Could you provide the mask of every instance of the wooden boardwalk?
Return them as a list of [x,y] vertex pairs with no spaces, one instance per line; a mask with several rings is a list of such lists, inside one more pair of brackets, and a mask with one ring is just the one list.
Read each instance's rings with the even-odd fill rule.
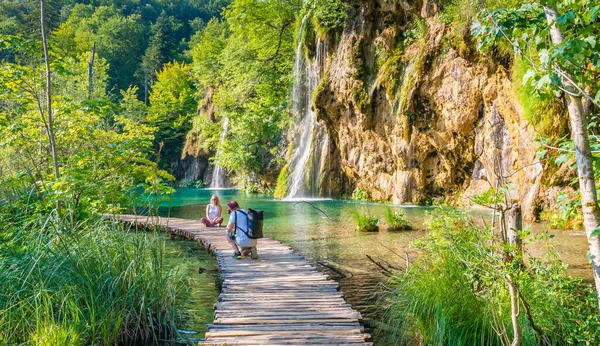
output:
[[170,233],[198,241],[217,256],[221,278],[222,289],[215,307],[214,320],[200,345],[371,345],[359,322],[361,315],[345,302],[342,292],[338,291],[338,283],[328,279],[326,275],[320,272],[305,259],[293,251],[290,247],[269,238],[260,239],[258,246],[259,259],[253,260],[248,257],[238,260],[231,258],[233,252],[225,237],[224,227],[206,228],[200,221],[172,218],[149,218],[133,215],[119,215],[120,220],[127,223],[144,227],[158,225]]

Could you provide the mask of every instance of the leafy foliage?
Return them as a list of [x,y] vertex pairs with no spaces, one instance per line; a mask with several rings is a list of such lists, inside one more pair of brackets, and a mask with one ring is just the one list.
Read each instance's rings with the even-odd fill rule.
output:
[[350,198],[354,200],[360,200],[358,201],[368,200],[369,196],[368,191],[364,189],[358,187],[354,189]]
[[[562,95],[561,87],[564,87],[560,71],[566,71],[572,74],[575,82],[583,88],[592,87],[591,94],[596,102],[600,102],[600,90],[597,86],[598,77],[596,70],[600,64],[600,56],[596,42],[600,41],[600,34],[596,29],[600,8],[592,1],[579,2],[575,1],[542,1],[542,2],[526,3],[514,8],[500,8],[482,13],[481,22],[475,22],[470,30],[480,39],[479,47],[484,50],[492,48],[501,40],[508,40],[514,48],[515,52],[529,58],[531,62],[539,60],[539,64],[532,64],[532,68],[525,74],[524,83],[528,83],[540,92],[550,93],[556,95]],[[549,31],[551,27],[547,22],[543,7],[546,5],[556,7],[560,15],[556,22],[566,38],[560,45],[553,45],[549,38]],[[538,56],[532,57],[532,53]]]
[[[240,0],[234,2],[225,10],[223,22],[215,20],[209,22],[203,32],[195,38],[196,46],[190,51],[193,59],[192,67],[199,90],[203,94],[210,87],[214,88],[213,102],[216,116],[229,119],[228,135],[219,145],[219,165],[234,173],[241,182],[274,178],[279,164],[277,157],[287,123],[287,100],[291,84],[291,75],[294,52],[293,43],[294,38],[293,25],[296,14],[303,4],[299,1],[284,2],[274,1]],[[195,128],[194,132],[201,134],[200,140],[208,146],[216,144],[219,131],[206,131],[202,128]],[[206,121],[197,125],[209,125]]]
[[331,31],[335,31],[343,29],[348,18],[344,2],[341,0],[313,0],[308,7],[314,12],[314,18],[316,21],[318,30],[322,31],[322,35],[326,35]]
[[[132,193],[139,187],[144,187],[169,191],[163,186],[172,176],[156,169],[156,165],[147,159],[150,152],[154,129],[117,114],[119,107],[106,99],[99,82],[93,95],[100,98],[83,98],[88,92],[81,92],[81,84],[71,84],[66,80],[84,80],[86,68],[84,64],[71,65],[70,60],[53,62],[58,87],[55,92],[53,108],[56,112],[54,125],[60,168],[63,173],[60,180],[55,179],[48,159],[49,145],[46,135],[40,136],[40,128],[45,129],[45,121],[38,108],[43,96],[34,91],[43,89],[44,85],[41,63],[26,47],[28,41],[17,37],[3,37],[4,50],[12,49],[18,51],[25,64],[4,62],[0,68],[0,93],[6,101],[0,111],[0,157],[5,158],[0,183],[0,196],[8,201],[21,195],[34,193],[43,207],[52,208],[56,201],[60,201],[75,221],[86,213],[119,211],[125,205],[131,204]],[[103,80],[102,69],[98,69],[96,76],[98,80]]]
[[146,119],[148,123],[157,128],[154,144],[155,149],[159,157],[159,166],[164,169],[169,169],[171,164],[177,161],[181,154],[186,133],[191,129],[191,119],[196,110],[195,93],[193,86],[189,65],[175,62],[165,64],[163,69],[157,75],[157,80],[150,95],[151,106],[149,107]]
[[[434,345],[468,345],[479,344],[484,340],[487,345],[510,345],[511,336],[506,331],[511,330],[509,298],[505,283],[506,277],[513,276],[520,289],[521,303],[526,302],[533,321],[542,334],[536,332],[527,316],[527,310],[521,313],[519,320],[522,330],[521,345],[539,345],[544,337],[552,345],[581,345],[598,343],[598,328],[596,299],[592,287],[566,274],[566,266],[558,260],[555,253],[549,249],[545,258],[537,258],[527,255],[521,256],[515,247],[504,245],[497,240],[490,229],[477,226],[465,213],[457,210],[439,208],[429,219],[429,231],[425,238],[414,243],[424,254],[404,272],[396,274],[391,280],[392,287],[384,304],[389,307],[386,312],[386,319],[396,332],[392,337],[396,342],[414,340]],[[545,242],[549,238],[543,234],[533,236],[524,230],[525,243]],[[524,267],[503,260],[506,256],[524,260]]]
[[[196,1],[184,0],[173,2],[167,2],[158,0],[138,1],[79,1],[47,0],[47,6],[49,29],[52,33],[51,39],[61,57],[75,57],[91,51],[92,44],[96,42],[98,55],[106,60],[108,67],[108,89],[111,95],[118,97],[121,90],[125,90],[131,85],[136,85],[143,93],[145,79],[150,87],[155,73],[161,69],[164,63],[175,60],[182,61],[184,52],[192,35],[213,17],[219,18],[223,8],[229,4],[231,0],[208,0]],[[34,1],[2,1],[0,5],[0,34],[19,34],[25,37],[39,39],[39,5]]]

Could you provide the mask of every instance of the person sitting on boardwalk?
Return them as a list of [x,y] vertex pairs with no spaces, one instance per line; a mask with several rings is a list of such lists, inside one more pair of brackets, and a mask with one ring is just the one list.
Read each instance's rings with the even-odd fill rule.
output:
[[247,211],[241,209],[236,201],[233,200],[228,203],[228,213],[231,215],[227,226],[226,234],[228,242],[229,242],[234,250],[234,254],[232,257],[235,259],[242,259],[242,254],[246,256],[251,255],[252,259],[258,259],[257,250],[257,239],[250,239],[247,234],[248,232]]
[[201,221],[204,225],[208,227],[212,227],[221,226],[223,219],[221,216],[222,210],[218,196],[213,194],[209,203],[206,208],[206,217],[201,219]]

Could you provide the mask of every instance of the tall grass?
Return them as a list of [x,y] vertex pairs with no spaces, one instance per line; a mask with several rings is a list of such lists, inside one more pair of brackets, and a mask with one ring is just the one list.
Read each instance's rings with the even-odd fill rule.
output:
[[98,220],[78,224],[75,228],[66,228],[58,221],[48,218],[43,220],[29,219],[6,230],[4,236],[10,245],[0,247],[0,332],[0,345],[12,345],[32,342],[38,345],[71,345],[156,343],[174,331],[176,281],[163,266],[164,240],[154,233],[143,233],[133,236],[116,224]]
[[357,226],[358,230],[368,232],[379,232],[379,225],[378,227],[379,220],[373,216],[368,213],[362,213],[357,210],[351,211],[351,215],[355,222]]
[[411,230],[412,227],[407,219],[403,213],[399,211],[395,212],[389,207],[387,207],[386,210],[385,218],[388,225],[388,231],[396,231]]
[[502,256],[503,250],[489,229],[478,227],[462,212],[450,210],[439,210],[431,219],[427,236],[414,244],[423,251],[422,256],[405,271],[392,277],[383,303],[386,308],[385,319],[396,333],[389,338],[392,343],[400,344],[404,342],[439,346],[454,345],[510,345],[512,338],[510,306],[506,280],[507,270],[519,272],[515,277],[517,287],[528,306],[533,322],[542,333],[535,331],[527,314],[526,306],[521,302],[519,322],[521,330],[521,345],[530,346],[543,344],[544,339],[551,345],[596,345],[600,343],[598,312],[593,291],[589,285],[582,284],[580,280],[567,275],[565,266],[554,258],[551,250],[548,257],[543,259],[527,257],[523,269],[507,268]]

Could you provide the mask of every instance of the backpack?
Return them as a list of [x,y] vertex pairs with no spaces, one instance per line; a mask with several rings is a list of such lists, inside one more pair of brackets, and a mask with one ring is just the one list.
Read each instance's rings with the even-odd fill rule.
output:
[[242,229],[242,228],[237,226],[237,216],[235,223],[236,230],[239,228],[242,232],[246,234],[250,239],[258,239],[263,238],[263,230],[264,216],[264,212],[260,210],[254,210],[249,208],[247,213],[241,210],[237,210],[236,212],[240,212],[247,216],[247,232]]

